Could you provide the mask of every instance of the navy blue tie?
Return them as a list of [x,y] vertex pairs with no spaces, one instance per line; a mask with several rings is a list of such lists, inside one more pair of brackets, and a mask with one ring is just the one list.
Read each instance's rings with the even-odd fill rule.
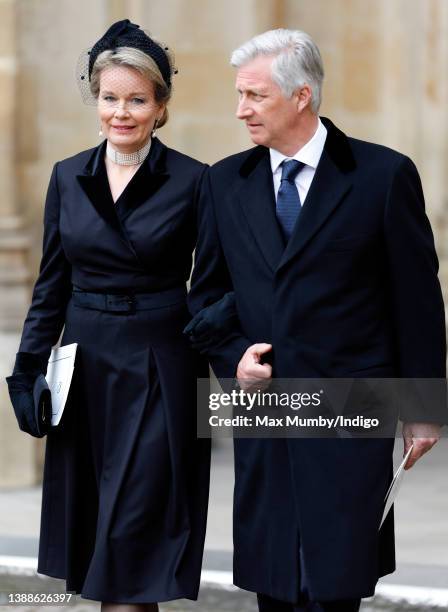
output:
[[281,226],[286,241],[288,241],[291,235],[296,222],[301,210],[301,203],[299,193],[295,182],[295,178],[305,164],[297,160],[286,160],[282,162],[282,172],[281,181],[277,197],[276,212],[277,218]]

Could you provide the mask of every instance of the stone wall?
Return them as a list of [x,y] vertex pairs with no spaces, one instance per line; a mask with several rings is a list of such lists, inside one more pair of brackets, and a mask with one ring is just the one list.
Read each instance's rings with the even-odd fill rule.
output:
[[[167,144],[209,163],[251,145],[245,129],[235,118],[236,99],[233,70],[227,60],[232,49],[255,34],[274,27],[299,28],[311,33],[321,48],[327,73],[322,111],[350,135],[394,147],[412,157],[420,171],[441,260],[441,277],[445,292],[448,287],[448,207],[446,183],[448,172],[448,8],[447,0],[247,0],[41,0],[0,0],[0,83],[2,94],[0,116],[2,128],[0,167],[2,194],[0,201],[0,377],[10,372],[39,259],[42,230],[42,212],[46,187],[54,162],[100,142],[95,109],[82,104],[73,76],[79,52],[92,44],[111,22],[127,16],[175,49],[178,69],[170,121],[158,134]],[[0,383],[0,486],[27,485],[39,479],[43,444],[18,432],[6,394],[5,384]]]

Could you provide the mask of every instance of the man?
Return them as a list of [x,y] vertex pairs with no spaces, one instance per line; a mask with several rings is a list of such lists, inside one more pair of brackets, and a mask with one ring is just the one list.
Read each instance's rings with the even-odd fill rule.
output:
[[[277,30],[258,35],[233,53],[231,63],[237,68],[236,85],[239,96],[237,117],[244,121],[256,147],[223,160],[211,167],[201,196],[199,237],[189,306],[193,315],[217,301],[234,290],[238,320],[222,339],[212,338],[205,349],[217,377],[238,378],[242,386],[250,379],[291,378],[445,378],[445,335],[443,303],[437,276],[438,265],[418,174],[410,159],[385,147],[348,138],[328,120],[319,118],[323,69],[320,54],[311,38],[301,31]],[[304,610],[350,612],[359,609],[360,598],[373,595],[378,578],[395,570],[392,511],[379,531],[383,502],[392,472],[393,439],[235,439],[234,558],[234,582],[242,588],[257,592],[260,612]],[[440,413],[428,410],[403,425],[404,451],[414,445],[407,469],[435,444],[440,434]]]

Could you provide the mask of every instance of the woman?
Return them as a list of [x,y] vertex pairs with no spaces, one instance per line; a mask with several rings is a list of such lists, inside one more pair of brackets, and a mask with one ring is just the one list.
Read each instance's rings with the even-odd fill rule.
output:
[[[11,397],[20,386],[22,403],[15,407],[22,428],[37,435],[26,423],[33,420],[26,405],[35,378],[45,370],[49,354],[65,324],[61,345],[78,342],[77,360],[68,403],[60,425],[47,434],[38,572],[67,580],[67,590],[79,592],[85,598],[102,601],[104,610],[157,610],[157,601],[197,597],[205,532],[209,465],[209,441],[196,439],[196,377],[206,371],[181,332],[188,319],[185,284],[189,276],[195,239],[195,198],[206,166],[163,145],[153,134],[166,122],[174,70],[170,50],[153,41],[136,25],[126,20],[114,24],[90,51],[79,77],[84,101],[95,100],[105,142],[54,165],[46,201],[43,257],[10,385]],[[23,390],[29,380],[28,396]]]

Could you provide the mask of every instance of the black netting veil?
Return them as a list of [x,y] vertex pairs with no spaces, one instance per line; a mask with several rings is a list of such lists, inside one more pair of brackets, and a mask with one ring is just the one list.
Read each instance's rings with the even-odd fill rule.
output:
[[129,47],[137,49],[148,55],[154,62],[158,68],[167,87],[171,90],[173,74],[177,73],[173,61],[173,55],[166,45],[153,39],[148,33],[126,19],[113,24],[99,40],[91,47],[84,50],[79,57],[76,66],[76,79],[84,104],[97,105],[97,100],[90,90],[90,79],[95,61],[102,52],[108,50],[116,50],[122,47]]

